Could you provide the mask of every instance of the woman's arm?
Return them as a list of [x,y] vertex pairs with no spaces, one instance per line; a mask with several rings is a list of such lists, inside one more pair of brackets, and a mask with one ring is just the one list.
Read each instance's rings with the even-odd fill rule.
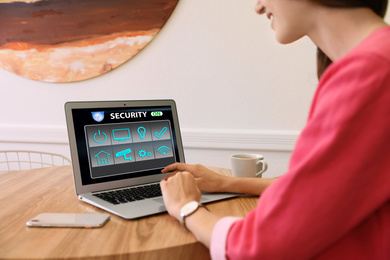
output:
[[[193,175],[188,172],[178,172],[177,174],[161,181],[161,188],[165,205],[169,214],[178,220],[180,219],[180,211],[183,206],[192,201],[200,201],[201,194],[199,189],[197,187]],[[220,218],[202,207],[199,207],[194,213],[186,217],[185,220],[186,227],[192,232],[199,241],[208,247],[210,247],[212,232],[215,225]]]
[[[169,214],[178,220],[180,217],[180,209],[190,201],[200,201],[200,190],[208,192],[223,192],[242,193],[259,195],[272,183],[277,179],[267,178],[236,178],[219,174],[199,164],[195,165],[180,163],[176,163],[166,167],[162,172],[165,173],[172,172],[161,181],[161,188],[165,205]],[[221,218],[215,215],[204,208],[200,207],[196,212],[185,218],[186,226],[195,236],[198,240],[206,246],[210,248],[213,231],[216,224]]]
[[257,195],[261,195],[265,189],[277,179],[278,178],[241,178],[229,177],[226,179],[225,186],[225,191],[223,192],[241,193]]
[[176,163],[166,167],[166,168],[161,171],[164,173],[173,172],[163,179],[167,180],[170,177],[174,175],[178,172],[185,171],[190,172],[195,178],[196,183],[200,190],[208,192],[220,192],[243,193],[248,194],[259,195],[272,183],[277,179],[271,178],[239,178],[221,175],[199,164],[195,165],[186,164],[182,163]]

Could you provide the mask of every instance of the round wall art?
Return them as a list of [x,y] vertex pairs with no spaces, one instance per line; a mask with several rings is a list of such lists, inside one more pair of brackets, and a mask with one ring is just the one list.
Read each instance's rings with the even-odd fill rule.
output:
[[0,0],[0,67],[18,75],[35,80],[49,82],[73,82],[95,77],[111,70],[122,64],[131,58],[146,46],[160,30],[172,13],[177,4],[178,0],[24,0]]

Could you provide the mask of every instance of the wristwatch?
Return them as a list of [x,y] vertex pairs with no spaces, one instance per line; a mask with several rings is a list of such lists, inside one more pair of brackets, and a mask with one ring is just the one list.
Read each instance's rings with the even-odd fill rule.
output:
[[203,207],[208,210],[204,205],[196,201],[191,201],[183,206],[180,211],[180,217],[179,221],[186,229],[185,220],[186,217],[191,215],[195,212],[196,212],[199,207]]

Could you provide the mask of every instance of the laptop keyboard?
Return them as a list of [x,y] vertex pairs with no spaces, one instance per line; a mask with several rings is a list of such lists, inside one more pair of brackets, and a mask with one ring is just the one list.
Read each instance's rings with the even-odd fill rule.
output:
[[113,204],[118,204],[141,200],[151,198],[162,196],[159,182],[158,183],[152,184],[141,186],[128,188],[117,190],[109,191],[105,192],[95,193],[93,195]]

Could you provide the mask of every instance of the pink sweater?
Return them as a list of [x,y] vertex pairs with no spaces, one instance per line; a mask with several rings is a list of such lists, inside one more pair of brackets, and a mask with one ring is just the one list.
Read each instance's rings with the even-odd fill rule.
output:
[[257,208],[252,211],[243,219],[222,218],[216,225],[213,231],[211,246],[211,254],[214,259],[301,259],[390,259],[390,27],[385,27],[374,32],[347,55],[330,66],[322,77],[312,104],[307,124],[303,130],[292,155],[288,172],[272,184],[260,197]]

